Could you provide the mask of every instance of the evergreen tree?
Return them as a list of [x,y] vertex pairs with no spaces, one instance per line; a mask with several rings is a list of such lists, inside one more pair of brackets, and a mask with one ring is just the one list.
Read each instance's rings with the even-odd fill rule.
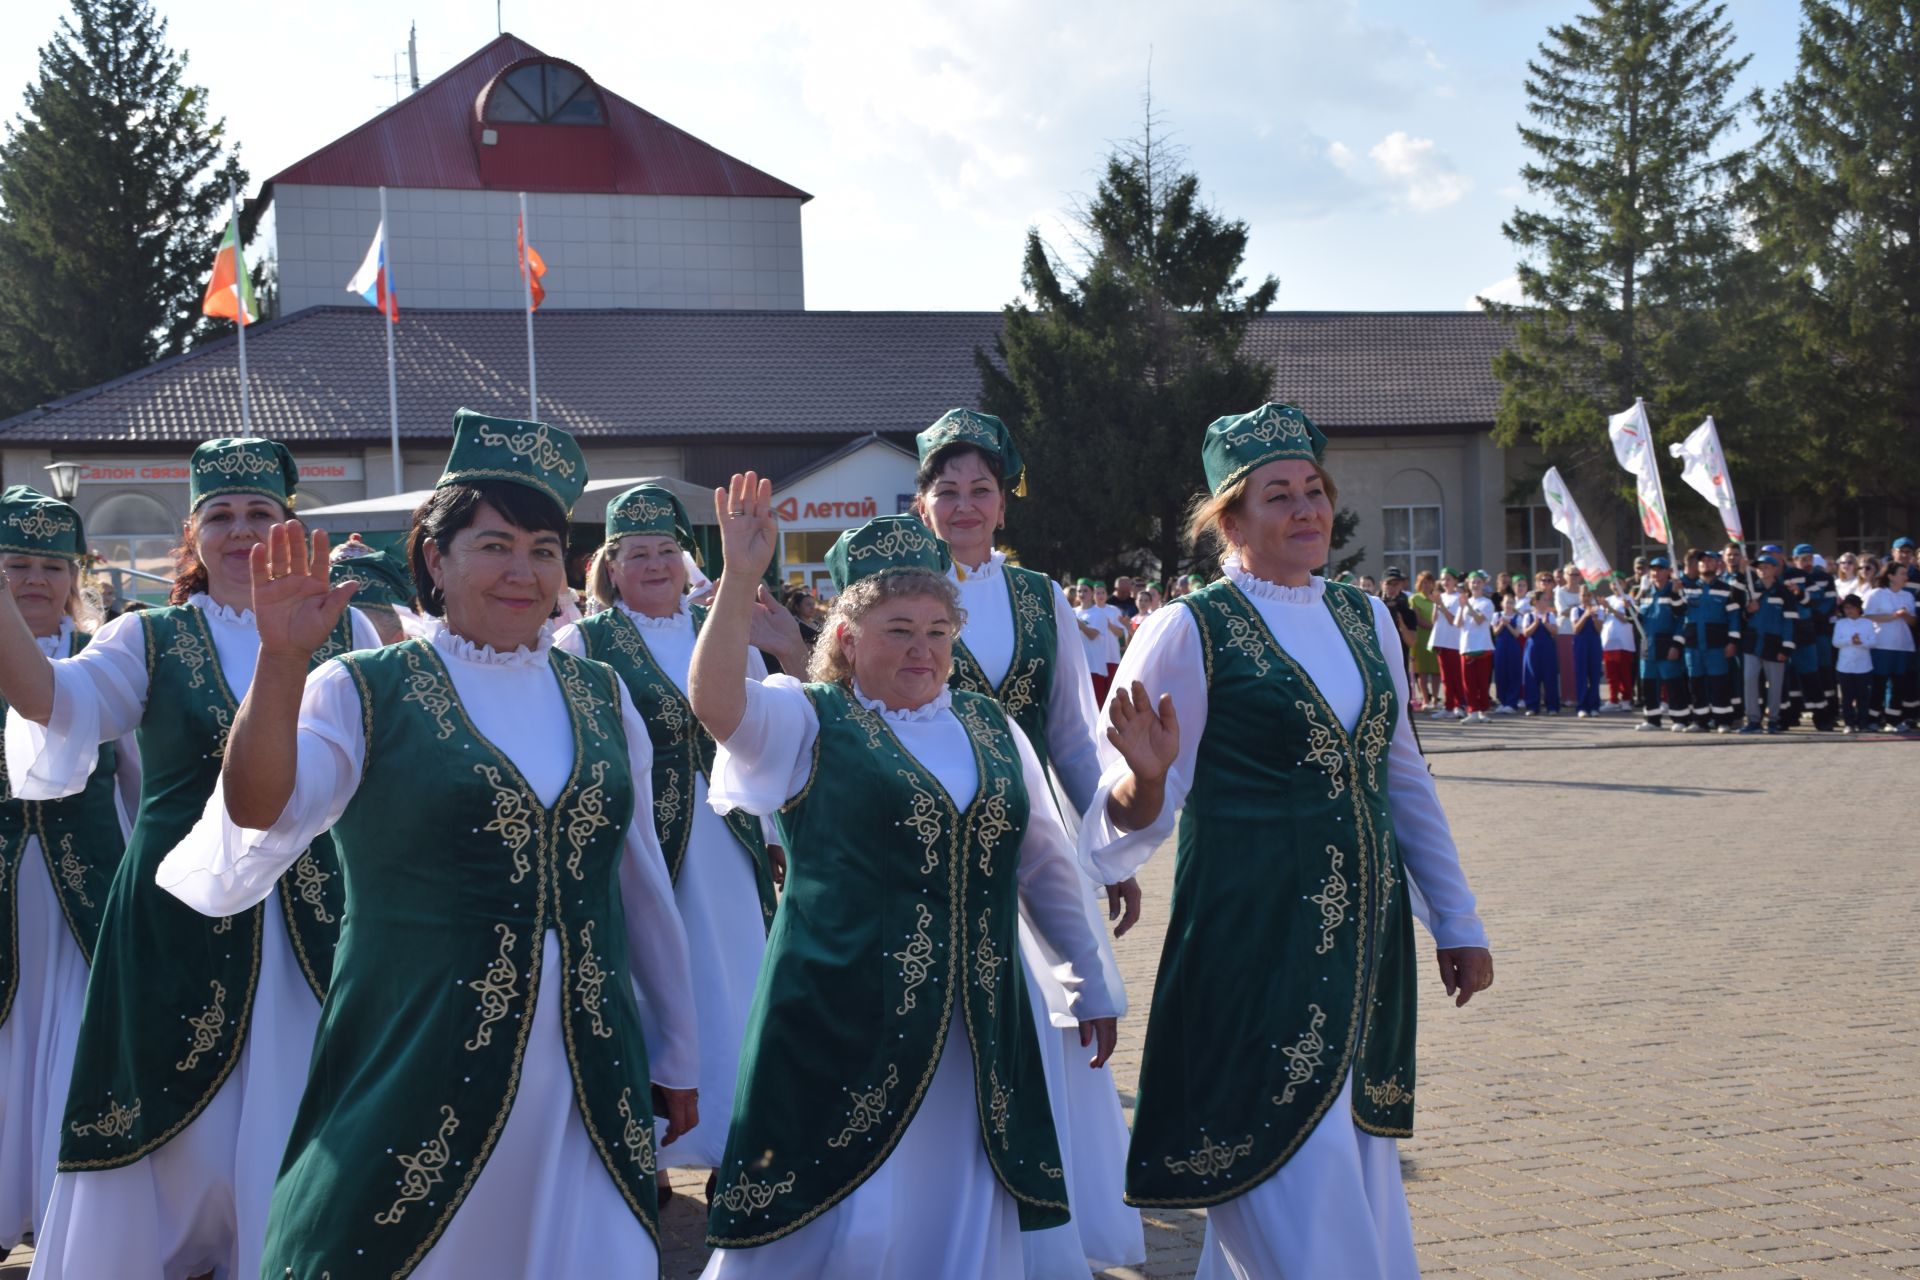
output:
[[1239,351],[1249,320],[1269,309],[1279,289],[1272,276],[1241,297],[1247,224],[1225,218],[1202,204],[1198,179],[1160,136],[1149,104],[1143,135],[1111,153],[1094,197],[1080,213],[1079,263],[1071,268],[1031,229],[1026,240],[1022,281],[1028,300],[1007,305],[995,360],[977,351],[985,408],[1006,420],[1018,437],[1036,501],[1010,503],[1010,534],[1030,562],[1065,571],[1124,564],[1135,549],[1148,549],[1164,577],[1178,573],[1182,558],[1182,524],[1189,501],[1205,487],[1199,448],[1204,427],[1219,415],[1250,410],[1268,399],[1272,370]]
[[1776,491],[1806,493],[1828,504],[1846,498],[1890,498],[1909,504],[1920,491],[1920,318],[1913,295],[1920,284],[1920,4],[1910,0],[1804,0],[1797,73],[1769,104],[1770,137],[1747,195],[1758,234],[1780,276],[1766,328],[1784,339],[1788,350],[1763,368],[1766,395],[1779,408],[1781,475]]
[[1527,122],[1518,130],[1532,157],[1521,173],[1538,206],[1518,209],[1502,229],[1521,254],[1518,273],[1524,304],[1482,304],[1512,327],[1513,344],[1494,361],[1502,393],[1494,437],[1505,445],[1531,437],[1563,466],[1612,465],[1604,420],[1643,396],[1661,435],[1677,439],[1710,412],[1729,424],[1729,453],[1747,416],[1740,338],[1726,329],[1721,296],[1742,263],[1731,193],[1748,163],[1748,152],[1727,145],[1742,111],[1733,84],[1748,59],[1730,56],[1734,38],[1722,5],[1700,0],[1590,0],[1588,11],[1551,30],[1527,68]]
[[223,225],[229,179],[243,187],[247,176],[234,152],[224,152],[224,122],[209,117],[205,91],[184,81],[186,59],[166,46],[166,24],[146,0],[73,0],[73,10],[40,53],[39,79],[25,90],[25,109],[0,141],[0,417],[115,377],[184,350],[196,335],[215,330],[200,314],[201,295]]

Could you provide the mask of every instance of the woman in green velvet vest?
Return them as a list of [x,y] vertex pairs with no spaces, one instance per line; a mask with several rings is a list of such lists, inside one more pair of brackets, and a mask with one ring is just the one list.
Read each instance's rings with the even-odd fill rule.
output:
[[415,515],[408,551],[431,634],[308,670],[308,657],[356,587],[329,587],[324,535],[282,524],[253,568],[262,657],[205,821],[162,867],[161,880],[195,909],[215,915],[257,900],[309,833],[331,825],[339,848],[345,923],[304,1094],[273,1196],[261,1275],[309,1280],[350,1276],[656,1275],[653,1097],[665,1096],[669,1142],[694,1125],[697,1054],[685,945],[651,818],[647,729],[612,669],[552,648],[546,621],[564,584],[567,516],[587,477],[573,438],[546,425],[460,412],[446,473]]
[[1415,910],[1434,936],[1443,985],[1462,1004],[1492,982],[1492,958],[1441,807],[1406,717],[1407,692],[1397,633],[1382,601],[1318,576],[1329,549],[1336,490],[1321,461],[1325,438],[1295,407],[1273,404],[1211,424],[1202,451],[1210,492],[1197,504],[1192,533],[1225,543],[1224,575],[1148,619],[1127,652],[1104,714],[1103,779],[1080,835],[1083,862],[1104,880],[1133,873],[1179,824],[1169,924],[1149,1018],[1127,1174],[1128,1200],[1144,1207],[1209,1208],[1207,1276],[1417,1277],[1418,1268],[1394,1139],[1411,1134],[1414,1111]]
[[[134,733],[142,766],[140,803],[125,853],[105,895],[60,1134],[59,1169],[35,1252],[42,1277],[172,1278],[221,1268],[257,1272],[272,1183],[293,1118],[338,934],[342,888],[329,844],[295,850],[287,876],[262,891],[278,901],[210,919],[189,910],[154,882],[159,863],[196,823],[214,786],[235,712],[252,679],[259,646],[248,577],[249,557],[295,502],[299,468],[285,447],[268,439],[221,439],[200,444],[190,459],[189,509],[170,606],[126,614],[106,624],[81,652],[49,662],[15,615],[0,613],[0,690],[9,702],[8,769],[16,798],[48,800],[84,792],[103,745]],[[339,616],[315,657],[378,643],[364,617]]]
[[[0,918],[7,936],[0,948],[0,1249],[11,1249],[25,1234],[36,1233],[51,1192],[66,1094],[102,905],[125,847],[124,797],[138,804],[138,771],[133,755],[105,742],[83,792],[65,799],[35,802],[13,796],[0,760]],[[0,492],[0,567],[7,596],[49,660],[79,653],[91,638],[97,616],[82,588],[81,563],[87,546],[79,512],[24,485]]]
[[726,556],[714,606],[696,647],[690,683],[693,709],[718,742],[711,803],[778,817],[790,866],[752,1008],[724,1161],[709,1218],[709,1280],[805,1276],[977,1279],[1022,1274],[1019,1233],[1068,1220],[1065,1183],[1015,930],[1023,902],[1041,933],[1071,963],[1067,985],[1095,1064],[1106,1061],[1115,1032],[1097,940],[1079,903],[1083,885],[1032,745],[994,699],[948,687],[960,617],[943,544],[912,516],[882,517],[842,536],[826,557],[839,592],[812,657],[807,685],[782,674],[757,685],[745,679],[749,627],[760,578],[778,538],[769,485],[749,473],[715,496]]

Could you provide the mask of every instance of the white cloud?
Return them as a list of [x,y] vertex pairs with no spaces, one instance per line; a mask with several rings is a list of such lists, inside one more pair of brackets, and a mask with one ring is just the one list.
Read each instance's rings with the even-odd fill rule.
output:
[[1446,207],[1459,201],[1472,186],[1472,180],[1460,172],[1448,155],[1439,149],[1432,139],[1414,137],[1403,131],[1394,131],[1369,150],[1369,155],[1378,171],[1397,188],[1396,198],[1416,211],[1427,212]]
[[1338,141],[1333,141],[1327,149],[1327,158],[1337,168],[1344,172],[1351,171],[1358,160],[1351,148]]
[[1514,275],[1494,282],[1477,290],[1475,294],[1466,301],[1465,308],[1471,310],[1480,308],[1479,299],[1483,298],[1499,303],[1517,304],[1525,301],[1518,276]]

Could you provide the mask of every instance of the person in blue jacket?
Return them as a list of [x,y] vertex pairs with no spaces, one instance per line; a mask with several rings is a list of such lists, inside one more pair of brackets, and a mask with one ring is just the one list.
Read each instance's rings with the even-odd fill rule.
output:
[[1731,689],[1733,666],[1741,634],[1740,618],[1730,585],[1714,570],[1718,558],[1713,552],[1688,551],[1688,575],[1682,581],[1687,603],[1684,627],[1688,641],[1683,657],[1688,679],[1693,715],[1689,731],[1732,732],[1736,727]]
[[1740,734],[1761,733],[1761,676],[1767,677],[1765,733],[1776,734],[1784,731],[1782,715],[1787,663],[1795,650],[1794,629],[1799,617],[1798,603],[1780,580],[1781,563],[1776,555],[1762,553],[1754,562],[1756,584],[1745,604],[1742,647],[1747,721]]
[[1525,643],[1523,658],[1523,682],[1527,715],[1546,714],[1559,715],[1561,711],[1560,680],[1557,640],[1557,621],[1551,590],[1540,589],[1531,595],[1531,609],[1520,627]]
[[1639,671],[1645,719],[1640,729],[1660,729],[1663,712],[1670,715],[1676,732],[1685,728],[1691,711],[1682,656],[1687,642],[1684,628],[1685,600],[1680,586],[1674,581],[1671,561],[1665,556],[1654,556],[1648,563],[1649,577],[1634,595],[1641,622],[1643,645]]

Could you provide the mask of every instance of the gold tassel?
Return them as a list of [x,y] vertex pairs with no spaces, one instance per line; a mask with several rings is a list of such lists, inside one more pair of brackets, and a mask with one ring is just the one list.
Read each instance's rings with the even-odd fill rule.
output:
[[1027,482],[1027,474],[1023,467],[1020,479],[1013,491],[1015,497],[1026,498],[1029,494]]

